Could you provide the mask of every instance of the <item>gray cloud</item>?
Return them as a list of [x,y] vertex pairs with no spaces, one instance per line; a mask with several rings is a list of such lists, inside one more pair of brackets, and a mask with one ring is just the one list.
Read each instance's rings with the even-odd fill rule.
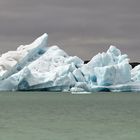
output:
[[49,46],[54,44],[58,45],[70,54],[73,55],[77,55],[84,59],[90,59],[94,55],[100,51],[101,52],[106,50],[111,43],[115,45],[124,52],[128,54],[132,61],[140,61],[139,55],[140,51],[140,47],[139,46],[140,42],[139,38],[140,34],[140,7],[139,9],[140,1],[138,0],[75,0],[71,0],[69,1],[63,0],[11,0],[0,0],[0,43],[1,41],[0,52],[2,53],[8,50],[14,49],[21,44],[27,44],[34,40],[37,37],[46,32],[49,34]]

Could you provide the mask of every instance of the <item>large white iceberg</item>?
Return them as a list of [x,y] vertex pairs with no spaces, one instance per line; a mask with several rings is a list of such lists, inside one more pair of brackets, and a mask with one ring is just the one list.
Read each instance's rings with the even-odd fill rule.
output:
[[56,46],[47,47],[47,40],[48,36],[45,32],[45,34],[38,38],[31,44],[23,46],[23,45],[19,47],[16,51],[11,51],[1,55],[0,60],[0,90],[5,91],[16,91],[20,90],[25,91],[37,91],[35,90],[44,91],[57,91],[77,93],[88,93],[100,91],[140,91],[140,65],[132,69],[131,65],[129,64],[129,60],[127,54],[121,54],[121,51],[114,46],[110,46],[107,52],[100,53],[95,56],[85,65],[83,60],[76,56],[69,56],[65,51]]
[[19,71],[27,65],[32,62],[38,58],[46,51],[47,41],[48,36],[45,32],[45,34],[38,38],[32,43],[29,45],[22,45],[18,47],[16,51],[10,51],[6,53],[1,55],[0,60],[0,73],[1,79],[5,79],[7,78],[13,74]]

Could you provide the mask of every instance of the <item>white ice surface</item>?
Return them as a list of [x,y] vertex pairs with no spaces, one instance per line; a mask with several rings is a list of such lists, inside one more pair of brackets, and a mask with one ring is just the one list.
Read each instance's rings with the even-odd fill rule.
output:
[[140,91],[140,65],[134,68],[134,69],[130,66],[128,56],[125,54],[121,54],[121,51],[114,46],[110,46],[107,52],[100,53],[95,56],[85,65],[83,60],[76,56],[70,56],[63,50],[56,46],[47,47],[47,39],[48,37],[46,33],[33,42],[32,44],[21,46],[15,51],[11,51],[0,56],[0,74],[1,78],[0,83],[0,90],[10,91],[23,90],[34,90],[57,91],[77,93],[87,93],[101,91],[110,91],[114,92],[129,91]]

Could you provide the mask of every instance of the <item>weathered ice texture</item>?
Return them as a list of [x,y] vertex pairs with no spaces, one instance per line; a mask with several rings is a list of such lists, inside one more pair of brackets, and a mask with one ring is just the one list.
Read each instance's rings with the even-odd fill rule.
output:
[[0,60],[0,74],[1,78],[0,83],[0,90],[11,91],[22,90],[26,90],[57,91],[77,93],[84,93],[102,91],[140,91],[140,65],[132,69],[131,65],[130,67],[128,56],[125,54],[121,54],[121,51],[114,46],[110,46],[107,52],[99,53],[95,56],[85,65],[83,60],[76,56],[69,56],[65,51],[56,46],[47,47],[47,40],[48,36],[45,32],[45,34],[38,38],[31,44],[23,46],[23,45],[19,47],[16,51],[11,51],[1,55]]

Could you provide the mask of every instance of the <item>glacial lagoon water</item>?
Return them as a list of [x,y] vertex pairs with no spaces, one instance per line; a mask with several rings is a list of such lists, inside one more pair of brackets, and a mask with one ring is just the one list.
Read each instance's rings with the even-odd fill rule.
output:
[[68,93],[61,93],[34,92],[0,92],[0,140],[113,140],[139,140],[140,136],[140,93],[98,93],[79,95],[75,95]]

